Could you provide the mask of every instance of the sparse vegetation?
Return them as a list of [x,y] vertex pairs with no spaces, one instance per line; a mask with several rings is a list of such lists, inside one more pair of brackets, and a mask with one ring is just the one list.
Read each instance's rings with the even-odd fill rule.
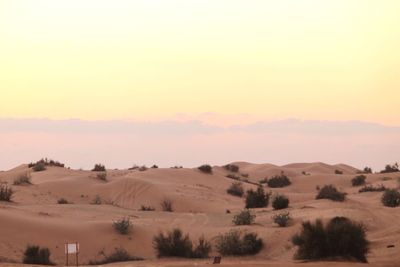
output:
[[228,171],[236,173],[239,172],[239,166],[238,166],[234,164],[228,164],[223,167]]
[[88,265],[100,265],[117,262],[137,261],[143,260],[143,258],[130,255],[124,248],[118,247],[120,248],[115,248],[114,252],[108,255],[103,251],[102,250],[99,254],[103,256],[103,259],[99,260],[91,260]]
[[243,186],[241,182],[233,182],[229,188],[227,189],[227,193],[230,194],[234,196],[242,197],[244,195],[244,191]]
[[92,171],[99,172],[106,172],[106,169],[104,165],[100,164],[95,164],[94,169],[93,167]]
[[212,167],[210,165],[206,164],[202,165],[197,168],[202,172],[208,174],[212,174]]
[[172,201],[168,199],[164,199],[161,203],[161,207],[163,211],[169,212],[173,212],[173,203]]
[[251,210],[245,209],[238,214],[234,216],[233,221],[234,224],[237,225],[249,225],[253,223],[256,217],[257,216],[250,211]]
[[252,232],[248,233],[244,233],[238,230],[232,230],[227,233],[217,236],[216,241],[216,248],[218,252],[222,255],[231,255],[236,256],[251,255],[255,255],[261,250],[263,246],[263,242],[261,238],[258,238],[257,234]]
[[96,205],[100,205],[102,204],[102,200],[100,196],[98,195],[96,195],[91,203],[91,204]]
[[342,175],[343,173],[343,171],[339,170],[336,169],[334,173],[338,175]]
[[360,189],[359,188],[359,193],[370,192],[381,192],[386,190],[386,188],[383,184],[379,185],[375,187],[372,185],[366,185]]
[[291,219],[290,214],[289,212],[285,212],[283,213],[275,214],[272,218],[274,222],[275,223],[279,225],[281,227],[286,227],[289,223]]
[[107,181],[107,172],[99,172],[101,173],[97,173],[97,178],[103,181]]
[[267,207],[269,202],[270,193],[265,193],[265,192],[262,186],[260,186],[255,190],[251,189],[247,191],[246,198],[246,203],[245,207],[246,209],[253,208],[258,208]]
[[345,193],[338,191],[336,187],[332,185],[324,185],[319,191],[316,197],[316,199],[329,199],[335,201],[340,201],[340,202],[345,200]]
[[155,211],[155,208],[151,206],[149,206],[141,205],[141,206],[140,210],[143,211]]
[[50,257],[50,250],[47,248],[40,248],[40,246],[34,245],[28,245],[25,250],[23,259],[23,263],[25,264],[50,265],[55,265],[51,262]]
[[292,241],[294,245],[299,246],[295,257],[298,259],[314,260],[329,259],[338,259],[338,258],[350,260],[354,259],[363,262],[367,262],[366,255],[369,250],[369,243],[366,238],[365,228],[360,224],[353,222],[347,218],[343,217],[334,217],[325,227],[320,219],[314,223],[308,222],[303,222],[301,232],[293,237]]
[[240,180],[240,177],[234,174],[230,174],[226,175],[226,177],[232,179],[236,180]]
[[4,201],[11,202],[12,196],[14,192],[11,187],[10,187],[6,184],[0,184],[0,201]]
[[389,207],[396,207],[400,206],[400,192],[396,189],[386,189],[383,194],[381,200],[384,206]]
[[383,170],[379,173],[388,173],[399,172],[400,170],[399,171],[399,167],[398,163],[395,163],[391,165],[389,164],[386,165],[384,170]]
[[65,164],[59,162],[51,159],[44,158],[36,162],[29,163],[28,166],[30,168],[34,167],[36,165],[40,164],[44,166],[59,167],[60,167],[64,168]]
[[34,172],[38,172],[46,170],[46,165],[42,162],[37,162],[32,168],[32,169]]
[[144,165],[138,168],[139,171],[145,171],[149,169]]
[[130,221],[129,217],[125,217],[113,222],[113,226],[116,231],[120,234],[123,235],[127,235],[129,232],[132,225]]
[[289,186],[291,183],[290,179],[282,172],[280,175],[276,175],[268,179],[267,182],[268,186],[272,188],[279,188]]
[[248,178],[249,176],[249,174],[247,173],[241,173],[241,176],[245,178]]
[[151,168],[154,169],[158,169],[159,167],[158,166],[154,164]]
[[372,172],[372,168],[371,168],[367,166],[363,169],[363,173],[367,174],[371,174]]
[[13,184],[16,185],[30,185],[32,184],[31,180],[31,176],[30,173],[25,173],[20,175],[15,179],[14,180]]
[[68,200],[67,200],[64,198],[59,198],[57,201],[58,204],[69,204]]
[[284,195],[283,194],[279,194],[275,196],[272,202],[272,207],[276,210],[284,209],[288,207],[289,203],[289,199]]
[[367,177],[364,175],[359,175],[355,177],[351,180],[352,186],[360,186],[365,184],[365,181]]
[[195,258],[207,258],[211,250],[211,244],[206,240],[202,236],[199,240],[196,246],[193,249],[193,244],[188,235],[184,235],[180,229],[174,229],[166,234],[160,233],[153,238],[153,246],[157,253],[157,257],[172,257]]

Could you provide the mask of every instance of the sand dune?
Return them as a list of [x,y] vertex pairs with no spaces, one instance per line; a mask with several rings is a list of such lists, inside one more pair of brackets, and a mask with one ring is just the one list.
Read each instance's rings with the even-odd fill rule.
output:
[[[291,238],[299,229],[302,221],[320,218],[326,220],[336,216],[345,216],[366,224],[372,249],[368,257],[371,266],[395,266],[400,260],[400,228],[397,223],[400,218],[399,208],[384,208],[380,202],[381,193],[377,192],[358,194],[358,187],[352,187],[350,180],[355,176],[357,169],[343,164],[331,165],[320,163],[300,163],[277,166],[270,164],[254,164],[243,162],[234,162],[240,169],[239,174],[248,174],[247,179],[252,182],[284,172],[290,177],[292,184],[288,187],[277,189],[268,189],[274,194],[282,191],[291,199],[289,210],[294,220],[293,224],[286,228],[280,228],[273,224],[271,216],[276,213],[271,207],[255,210],[257,216],[256,224],[249,226],[233,226],[231,221],[234,214],[244,208],[244,200],[227,194],[226,190],[233,181],[225,176],[229,173],[222,167],[215,166],[212,174],[205,174],[196,169],[149,169],[145,171],[131,170],[107,170],[107,181],[98,180],[95,172],[54,167],[50,167],[45,171],[31,173],[32,185],[13,186],[15,193],[12,203],[0,202],[0,262],[20,262],[25,248],[27,244],[38,244],[48,247],[52,253],[52,260],[59,264],[64,264],[64,243],[68,241],[79,241],[81,245],[81,262],[86,264],[89,260],[98,258],[100,250],[111,251],[116,247],[124,247],[133,254],[148,259],[143,262],[130,263],[130,266],[203,266],[210,262],[203,260],[194,261],[182,260],[156,260],[156,255],[152,247],[152,237],[160,231],[179,227],[194,238],[204,235],[210,239],[233,228],[250,229],[257,232],[264,240],[267,246],[255,257],[231,258],[224,258],[223,266],[364,266],[356,263],[301,263],[293,260],[295,249],[291,243]],[[343,204],[326,200],[315,200],[316,187],[326,184],[333,184],[348,194],[348,198]],[[382,184],[389,187],[397,187],[399,174],[371,174],[367,176],[367,182],[375,185]],[[112,227],[112,221],[125,216],[130,217],[134,225],[131,233],[127,236],[117,234]],[[12,184],[14,179],[23,173],[31,172],[27,165],[21,165],[11,170],[0,173],[0,182]],[[172,200],[174,212],[162,212],[160,202],[165,199]],[[139,211],[141,205],[152,206],[157,210],[149,212]],[[101,205],[92,205],[92,200],[99,195],[103,202]],[[59,198],[64,198],[73,204],[60,205],[56,203]],[[255,188],[255,184],[243,183],[246,189]],[[343,171],[343,175],[335,175],[335,170]],[[127,266],[127,264],[114,264],[118,266]],[[225,213],[228,208],[232,213]],[[386,247],[395,244],[394,248]]]

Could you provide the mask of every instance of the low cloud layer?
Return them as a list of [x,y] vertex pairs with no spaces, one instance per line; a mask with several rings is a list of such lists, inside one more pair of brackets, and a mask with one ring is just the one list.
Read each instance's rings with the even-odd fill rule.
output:
[[276,164],[284,164],[294,162],[310,162],[321,161],[329,163],[347,163],[361,168],[367,164],[378,170],[386,164],[400,160],[400,127],[392,127],[371,123],[355,121],[316,121],[286,120],[222,127],[206,124],[200,121],[174,121],[152,122],[59,120],[37,119],[0,119],[0,169],[7,169],[44,157],[54,158],[74,168],[89,168],[98,162],[104,163],[110,168],[125,168],[135,164],[157,164],[163,167],[178,165],[192,167],[203,163],[220,164],[238,160],[259,163],[269,162]]

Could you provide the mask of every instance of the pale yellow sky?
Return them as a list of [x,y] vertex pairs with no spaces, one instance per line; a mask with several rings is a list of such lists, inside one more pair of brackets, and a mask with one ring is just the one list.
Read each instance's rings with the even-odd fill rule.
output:
[[294,117],[304,119],[343,120],[365,120],[400,126],[399,106],[400,94],[400,1],[336,0],[292,0],[266,1],[204,0],[200,1],[180,0],[107,1],[101,0],[55,0],[39,1],[1,0],[0,8],[0,117],[44,117],[56,119],[74,118],[89,119],[161,119],[171,117],[178,113],[193,114],[209,112],[226,115],[244,114],[271,119]]

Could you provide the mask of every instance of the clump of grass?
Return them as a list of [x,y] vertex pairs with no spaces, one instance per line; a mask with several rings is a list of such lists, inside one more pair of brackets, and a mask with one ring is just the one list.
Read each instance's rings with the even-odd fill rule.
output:
[[398,190],[394,189],[386,189],[383,194],[381,200],[384,206],[389,207],[396,207],[400,206],[400,193]]
[[172,201],[168,199],[164,199],[161,203],[161,207],[163,211],[169,212],[173,212],[173,203]]
[[129,217],[125,217],[113,222],[113,226],[116,231],[120,234],[123,235],[127,235],[129,232],[132,226],[132,225],[130,221]]
[[355,177],[351,180],[352,186],[360,186],[365,184],[365,181],[367,177],[364,175],[359,175]]
[[99,172],[106,172],[106,169],[104,165],[100,164],[95,164],[94,169],[93,167],[92,171]]
[[245,209],[238,214],[234,216],[233,221],[234,224],[237,225],[249,225],[253,223],[256,217],[257,216],[250,211],[251,210]]
[[151,206],[149,206],[141,205],[141,206],[140,210],[143,211],[155,211],[155,208]]
[[245,207],[246,209],[253,208],[259,208],[266,207],[268,206],[270,194],[266,194],[262,186],[260,186],[255,190],[251,189],[247,191],[246,198],[246,203]]
[[47,248],[41,248],[40,246],[34,245],[28,245],[25,250],[23,259],[23,263],[26,264],[54,265],[55,264],[51,262],[50,257],[51,254],[49,249]]
[[244,195],[244,191],[243,186],[241,182],[233,182],[229,188],[227,189],[227,193],[230,194],[234,196],[242,197]]
[[58,204],[70,204],[69,201],[64,198],[59,198],[57,201]]
[[222,255],[231,255],[236,256],[251,255],[255,255],[261,250],[263,246],[263,242],[261,238],[258,238],[258,234],[250,232],[248,233],[244,233],[241,231],[236,230],[232,230],[229,232],[224,234],[220,234],[216,239],[216,248],[218,252]]
[[31,176],[28,172],[20,175],[15,179],[14,180],[13,184],[16,185],[30,185],[32,184],[31,180]]
[[272,207],[276,210],[284,209],[288,208],[289,203],[289,199],[284,195],[283,194],[279,194],[275,196],[272,202]]
[[370,192],[381,192],[386,190],[386,188],[383,184],[379,185],[375,187],[372,185],[366,185],[360,189],[359,188],[359,193]]
[[346,194],[337,190],[337,188],[332,185],[324,185],[319,191],[316,197],[316,199],[329,199],[335,201],[339,201],[341,202],[345,200],[345,198]]
[[188,235],[184,235],[180,229],[177,228],[165,234],[161,232],[153,238],[153,246],[157,253],[157,257],[172,257],[195,258],[207,258],[211,250],[211,243],[204,239],[204,237],[199,238],[198,242],[193,248],[193,244]]
[[14,192],[11,187],[10,187],[6,184],[0,184],[0,201],[2,201],[11,202],[12,196],[14,193]]
[[206,164],[202,165],[197,168],[202,172],[208,174],[212,174],[212,167],[210,165]]
[[234,164],[228,164],[223,167],[228,171],[236,173],[239,172],[239,166],[238,166]]
[[281,227],[286,227],[289,223],[291,219],[290,213],[289,212],[285,212],[283,213],[275,214],[272,218],[274,222],[275,223],[279,225]]
[[119,248],[115,248],[113,253],[107,255],[103,250],[99,254],[103,256],[103,259],[99,260],[91,260],[88,265],[100,265],[117,262],[138,261],[144,260],[143,258],[130,255],[124,248],[120,247]]

